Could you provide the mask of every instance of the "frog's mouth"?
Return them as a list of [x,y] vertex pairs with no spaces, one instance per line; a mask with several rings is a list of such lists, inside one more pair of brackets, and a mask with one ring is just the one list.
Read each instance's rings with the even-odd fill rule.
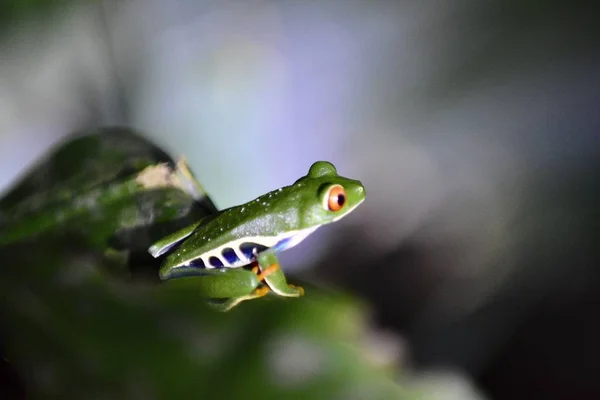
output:
[[364,198],[361,200],[345,212],[344,213],[337,216],[332,219],[331,222],[335,222],[343,218],[348,215],[357,207],[364,202],[365,198]]

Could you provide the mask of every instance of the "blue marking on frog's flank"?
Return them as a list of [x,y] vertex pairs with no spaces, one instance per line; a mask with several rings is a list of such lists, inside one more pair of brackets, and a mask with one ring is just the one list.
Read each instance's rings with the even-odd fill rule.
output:
[[217,268],[221,268],[224,266],[222,261],[217,257],[213,256],[212,256],[209,258],[209,262],[213,267]]
[[259,253],[263,251],[268,249],[268,247],[262,245],[257,243],[245,242],[241,244],[240,244],[239,248],[240,250],[248,260],[250,260],[254,259],[254,255],[253,252],[255,248],[258,254]]
[[204,268],[206,267],[204,262],[201,258],[197,258],[197,259],[192,260],[189,262],[189,266],[192,267],[200,268]]
[[289,244],[293,237],[289,237],[279,241],[278,243],[273,246],[273,250],[276,252],[278,252],[283,251],[287,249]]
[[225,259],[228,263],[232,265],[241,261],[235,252],[232,248],[227,247],[222,250],[222,254]]

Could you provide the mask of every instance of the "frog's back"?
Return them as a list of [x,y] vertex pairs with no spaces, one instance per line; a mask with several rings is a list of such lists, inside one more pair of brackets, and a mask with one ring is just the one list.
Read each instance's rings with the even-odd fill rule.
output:
[[221,211],[218,215],[202,224],[172,253],[167,257],[167,263],[172,267],[188,265],[204,268],[235,268],[247,265],[255,260],[257,253],[277,246],[295,233],[297,214],[281,212],[260,213],[266,207],[289,209],[275,204],[277,190],[251,202]]

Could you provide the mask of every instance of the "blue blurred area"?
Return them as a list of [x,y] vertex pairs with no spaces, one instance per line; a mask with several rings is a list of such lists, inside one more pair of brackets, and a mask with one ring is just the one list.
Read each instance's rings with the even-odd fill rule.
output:
[[49,16],[18,17],[0,40],[0,190],[7,189],[46,150],[70,132],[99,125],[126,124],[142,130],[173,155],[183,154],[220,208],[242,203],[274,188],[292,183],[317,159],[331,160],[342,174],[362,180],[370,195],[360,211],[334,226],[322,230],[282,257],[285,267],[314,280],[348,289],[370,300],[381,323],[407,336],[415,364],[425,369],[448,366],[463,371],[494,398],[516,398],[516,394],[559,399],[564,391],[582,396],[600,393],[592,373],[600,357],[595,320],[600,283],[593,222],[598,219],[599,91],[597,72],[600,68],[595,15],[582,6],[560,2],[466,1],[389,2],[385,1],[265,1],[231,2],[137,0],[133,1],[64,3]]

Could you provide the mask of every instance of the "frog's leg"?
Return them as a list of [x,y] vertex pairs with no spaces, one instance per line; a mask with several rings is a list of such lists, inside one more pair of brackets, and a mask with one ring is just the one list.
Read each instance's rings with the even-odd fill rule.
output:
[[243,301],[249,300],[265,296],[271,291],[283,296],[294,297],[298,297],[304,294],[304,290],[300,287],[296,287],[292,285],[288,285],[278,263],[276,262],[261,270],[260,265],[253,267],[251,271],[243,270],[256,275],[257,280],[261,282],[264,281],[268,283],[270,279],[278,285],[283,285],[285,292],[277,291],[270,287],[271,283],[267,286],[258,287],[249,294],[244,296],[235,297],[221,303],[211,302],[210,304],[217,309],[221,311],[228,311]]
[[212,299],[228,299],[224,301],[210,300],[209,304],[219,311],[228,311],[243,301],[261,297],[269,293],[270,289],[267,285],[263,285],[263,280],[277,270],[275,268],[267,269],[259,273],[258,269],[254,270],[247,270],[242,268],[226,269],[203,269],[192,267],[179,267],[173,269],[168,280],[171,287],[178,285],[186,285],[191,287],[203,296]]
[[168,279],[164,281],[171,286],[187,286],[192,287],[204,297],[218,299],[238,297],[245,296],[250,294],[261,285],[258,275],[251,271],[246,270],[242,268],[224,269],[209,269],[183,266],[171,269]]
[[258,253],[257,260],[262,274],[265,274],[264,280],[273,292],[281,296],[290,297],[301,297],[304,293],[304,289],[301,287],[288,284],[284,274],[279,265],[278,259],[275,254],[269,251]]
[[209,300],[209,305],[219,311],[229,311],[243,301],[249,300],[265,296],[270,292],[269,286],[263,286],[258,288],[257,288],[251,293],[247,295],[231,298],[227,300],[222,302],[218,302],[214,300]]
[[194,231],[203,221],[202,218],[201,220],[185,227],[161,239],[153,244],[148,250],[148,251],[155,259],[165,253],[173,247],[178,244],[191,235]]

